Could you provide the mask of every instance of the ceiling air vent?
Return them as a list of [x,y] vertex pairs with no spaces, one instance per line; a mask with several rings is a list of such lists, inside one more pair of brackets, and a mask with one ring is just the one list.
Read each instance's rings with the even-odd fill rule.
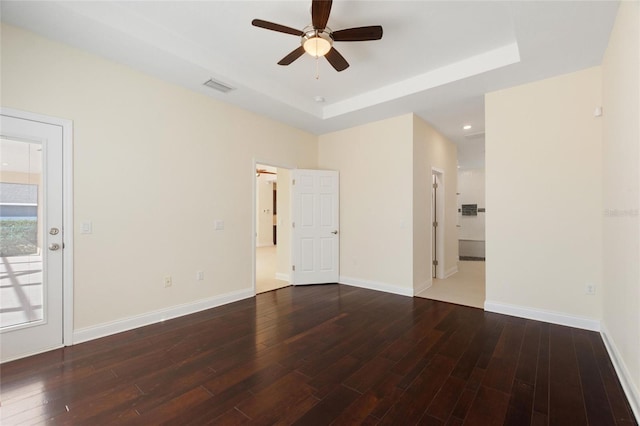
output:
[[219,81],[213,80],[215,79],[210,79],[204,83],[204,85],[218,91],[225,93],[231,91],[236,89],[226,84]]
[[483,132],[470,133],[464,134],[465,138],[470,139],[477,139],[484,138],[485,136],[485,132],[481,131]]

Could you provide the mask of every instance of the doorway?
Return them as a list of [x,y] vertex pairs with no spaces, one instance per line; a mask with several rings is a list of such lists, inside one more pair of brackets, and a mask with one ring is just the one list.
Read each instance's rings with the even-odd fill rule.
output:
[[290,230],[286,225],[290,220],[290,169],[260,162],[255,163],[255,183],[254,187],[255,199],[255,219],[254,288],[256,294],[267,292],[290,285],[290,277],[288,271],[291,256],[290,251]]
[[[483,309],[485,298],[485,263],[478,258],[471,259],[460,256],[453,274],[443,267],[443,247],[440,243],[442,239],[445,219],[450,226],[449,233],[455,223],[456,239],[458,243],[463,239],[480,238],[484,244],[484,225],[480,234],[474,233],[481,230],[474,226],[476,219],[481,219],[484,224],[484,202],[484,171],[477,171],[472,174],[458,171],[456,194],[457,218],[454,222],[452,214],[444,216],[442,200],[439,196],[444,193],[445,175],[435,169],[432,175],[432,219],[435,215],[437,226],[432,223],[432,250],[438,263],[436,270],[437,276],[433,278],[432,286],[420,292],[415,296],[475,307]],[[459,244],[461,256],[463,247]],[[483,251],[481,260],[485,260]]]
[[1,223],[0,264],[0,317],[2,344],[0,351],[0,361],[5,362],[71,344],[72,326],[72,248],[73,235],[71,180],[71,122],[2,108],[2,133],[0,141],[0,219]]

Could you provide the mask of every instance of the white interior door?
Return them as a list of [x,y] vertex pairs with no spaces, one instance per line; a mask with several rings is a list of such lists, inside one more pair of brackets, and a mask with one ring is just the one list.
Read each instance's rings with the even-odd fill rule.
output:
[[292,205],[293,233],[292,258],[293,262],[292,281],[293,285],[306,284],[337,283],[339,278],[339,177],[337,171],[310,170],[297,169],[292,171]]
[[63,132],[63,127],[2,114],[1,118],[0,161],[0,317],[0,358],[2,362],[60,347],[63,343]]

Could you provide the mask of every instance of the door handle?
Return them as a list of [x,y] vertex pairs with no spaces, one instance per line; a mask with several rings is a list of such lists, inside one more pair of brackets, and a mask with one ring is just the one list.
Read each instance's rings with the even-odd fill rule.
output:
[[48,248],[52,251],[56,251],[60,249],[60,245],[56,243],[51,243]]
[[337,235],[338,234],[338,230],[335,230],[331,232],[332,234]]

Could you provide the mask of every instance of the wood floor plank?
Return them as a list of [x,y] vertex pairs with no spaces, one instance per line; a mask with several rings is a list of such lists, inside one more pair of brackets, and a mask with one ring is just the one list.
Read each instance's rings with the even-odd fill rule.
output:
[[565,425],[637,425],[600,335],[596,333],[506,316],[437,301],[392,295],[360,288],[332,284],[313,286],[289,287],[182,317],[1,365],[0,372],[0,424],[100,425],[104,424],[257,425],[386,425],[487,425],[498,424]]
[[603,341],[601,337],[598,333],[589,333],[589,337],[597,364],[599,372],[603,381],[616,423],[622,425],[628,425],[635,424],[634,417],[630,406],[624,395],[623,391],[612,364],[609,358]]
[[483,385],[500,391],[507,394],[511,391],[522,343],[524,337],[525,323],[523,320],[510,320],[505,326],[485,373],[483,381]]
[[[307,384],[307,379],[295,372],[291,372],[273,383],[236,406],[237,409],[251,419],[269,424],[275,422],[279,417],[287,415],[290,410],[294,409],[302,402],[306,400],[310,400],[314,390],[311,386]],[[299,416],[294,416],[294,419]]]
[[534,386],[519,379],[516,379],[513,384],[507,412],[504,425],[515,426],[531,424],[531,419],[533,408]]
[[606,394],[606,390],[601,378],[591,344],[588,337],[587,333],[580,330],[572,330],[573,337],[581,383],[585,404],[587,419],[590,424],[604,425],[615,425],[615,420]]
[[353,389],[360,393],[364,393],[377,383],[384,379],[393,365],[393,362],[383,357],[377,357],[372,359],[363,365],[343,382],[345,386]]
[[301,426],[329,425],[360,395],[356,392],[341,385],[335,388],[327,397],[309,410],[293,424]]
[[540,341],[538,353],[538,358],[535,383],[533,415],[532,423],[538,422],[543,418],[547,421],[549,410],[549,393],[550,389],[549,384],[549,358],[550,354],[549,349],[549,324],[542,323],[540,326]]
[[440,420],[444,422],[450,417],[456,405],[465,386],[465,381],[456,377],[450,376],[445,382],[429,405],[426,413],[427,415]]
[[432,400],[438,392],[446,380],[455,365],[455,360],[441,355],[436,355],[432,361],[407,389],[398,401],[385,415],[380,422],[381,425],[388,425],[399,424],[399,422],[407,422],[404,424],[415,424],[422,418]]
[[478,391],[474,400],[465,419],[464,425],[479,425],[483,426],[502,425],[507,411],[509,399],[508,394],[492,388],[481,386]]
[[549,421],[551,425],[561,425],[570,424],[578,426],[588,424],[585,409],[585,403],[583,395],[571,329],[550,324],[549,331],[549,375],[550,379],[549,388]]

